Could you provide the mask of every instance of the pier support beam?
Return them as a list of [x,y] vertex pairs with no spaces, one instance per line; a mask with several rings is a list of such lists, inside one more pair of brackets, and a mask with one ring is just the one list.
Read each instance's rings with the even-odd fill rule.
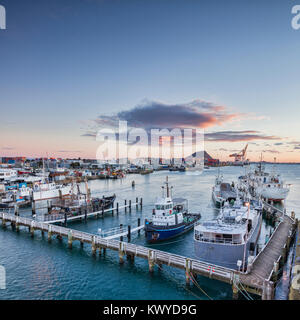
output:
[[122,264],[124,263],[124,257],[125,253],[124,248],[124,243],[122,242],[120,242],[119,247],[119,263]]
[[233,276],[232,291],[232,296],[233,300],[237,300],[239,297],[238,282],[239,284],[239,276],[236,272]]
[[144,199],[140,198],[140,206],[141,210],[143,206],[143,200]]
[[274,283],[270,281],[265,280],[263,284],[262,300],[272,300],[274,297]]
[[30,228],[30,232],[32,239],[34,237],[34,233],[35,229],[34,225],[34,221],[32,221],[31,224]]
[[273,281],[276,283],[278,279],[279,268],[279,264],[278,262],[274,262],[273,273]]
[[239,292],[237,286],[234,284],[232,284],[232,293],[233,291],[232,296],[233,300],[238,300],[239,296]]
[[96,254],[97,249],[95,240],[95,236],[93,236],[92,241],[92,253],[94,257]]
[[68,234],[68,245],[69,249],[72,249],[72,243],[73,239],[72,235],[72,231],[70,230]]
[[148,259],[149,271],[151,274],[154,270],[155,263],[155,259],[154,252],[151,250],[149,250],[148,253]]
[[48,234],[48,242],[50,243],[52,240],[52,236],[51,225],[49,225]]
[[185,269],[186,285],[190,286],[188,285],[190,285],[191,275],[190,277],[191,267],[191,261],[188,259],[186,259],[185,264]]
[[2,227],[5,228],[6,228],[6,221],[3,217],[2,219]]

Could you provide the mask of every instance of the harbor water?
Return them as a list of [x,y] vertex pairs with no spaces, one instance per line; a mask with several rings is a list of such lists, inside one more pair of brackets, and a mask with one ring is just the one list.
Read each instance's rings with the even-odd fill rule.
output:
[[[68,249],[66,240],[61,241],[55,238],[48,244],[46,235],[44,239],[38,231],[33,240],[27,230],[21,229],[19,233],[12,231],[10,227],[6,229],[0,228],[0,264],[6,268],[6,290],[0,290],[0,299],[232,299],[232,286],[220,282],[202,277],[198,277],[198,282],[203,292],[195,286],[186,287],[184,271],[165,266],[160,269],[156,265],[154,274],[149,274],[147,261],[137,258],[133,262],[125,260],[124,265],[119,265],[118,253],[108,250],[105,255],[93,257],[90,246],[86,244],[82,248],[79,242],[75,241],[72,250]],[[120,225],[136,227],[138,218],[143,222],[145,218],[151,217],[152,210],[156,197],[161,195],[161,187],[167,174],[173,187],[173,197],[183,197],[189,199],[189,212],[201,212],[201,221],[209,220],[217,216],[219,212],[214,207],[211,200],[211,191],[218,169],[211,168],[202,172],[177,172],[161,171],[146,175],[127,175],[125,179],[111,180],[93,180],[88,183],[93,195],[97,196],[117,194],[116,202],[123,206],[125,200],[135,202],[136,197],[143,198],[143,208],[137,210],[133,205],[131,211],[122,209],[118,214],[105,213],[104,217],[90,218],[86,221],[69,222],[67,227],[96,234],[100,230],[107,230]],[[137,244],[194,258],[193,231],[163,243],[147,245],[143,231],[139,234],[132,234],[131,242]],[[300,218],[300,201],[298,196],[300,191],[300,165],[278,165],[277,169],[281,174],[286,183],[292,184],[286,204],[287,211],[295,211],[296,217]],[[237,181],[238,176],[245,174],[245,169],[241,167],[222,167],[221,172],[227,182]],[[264,220],[259,242],[262,247],[273,226]],[[280,299],[285,297],[286,286],[280,286],[277,295]],[[31,213],[24,209],[21,214],[29,217]],[[266,166],[267,171],[271,171],[271,166]],[[84,192],[84,183],[80,188]],[[131,187],[134,179],[135,186]]]

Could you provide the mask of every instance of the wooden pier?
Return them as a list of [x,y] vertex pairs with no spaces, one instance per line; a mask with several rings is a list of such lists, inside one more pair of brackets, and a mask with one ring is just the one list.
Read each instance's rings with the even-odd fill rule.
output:
[[68,228],[14,215],[13,213],[1,212],[0,219],[4,228],[9,222],[14,230],[20,231],[20,226],[27,227],[33,238],[37,230],[48,233],[48,241],[51,242],[53,235],[57,235],[61,240],[64,236],[68,241],[68,247],[72,249],[72,243],[76,240],[80,241],[81,245],[85,243],[91,244],[92,252],[94,255],[99,249],[99,254],[109,249],[118,252],[119,261],[122,265],[125,256],[132,260],[136,257],[142,258],[148,260],[149,271],[153,272],[156,265],[160,266],[165,265],[184,270],[187,285],[199,275],[224,282],[232,285],[233,293],[233,297],[236,299],[239,293],[247,292],[259,295],[265,300],[270,300],[274,298],[274,291],[279,267],[285,261],[292,238],[295,233],[296,223],[292,212],[292,218],[284,214],[268,242],[248,267],[246,272],[242,272],[227,268],[222,267],[186,257],[121,241],[114,240],[110,237],[106,238],[93,234],[79,231]]

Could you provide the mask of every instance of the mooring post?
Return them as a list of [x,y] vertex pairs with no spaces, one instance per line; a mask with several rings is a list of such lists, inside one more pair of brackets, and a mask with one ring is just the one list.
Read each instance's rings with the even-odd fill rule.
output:
[[95,236],[93,236],[92,239],[92,254],[95,255],[96,254],[97,246],[96,248]]
[[[123,224],[120,224],[120,233],[122,233]],[[123,236],[120,236],[120,241],[123,241]]]
[[[139,219],[138,217],[138,227],[140,227],[141,221],[140,217]],[[138,231],[138,235],[140,235],[140,228]]]
[[291,217],[294,221],[295,219],[295,212],[293,210],[291,213]]
[[239,284],[239,275],[235,273],[233,276],[233,281],[232,288],[233,296],[232,294],[233,300],[237,300],[239,297],[238,282]]
[[116,209],[117,215],[119,212],[119,203],[117,201],[117,205]]
[[274,283],[270,281],[266,280],[265,279],[263,285],[262,300],[272,300],[274,296]]
[[48,242],[51,242],[52,238],[52,229],[51,231],[52,227],[53,226],[49,225],[48,232]]
[[130,242],[131,238],[131,227],[132,226],[128,225],[128,235],[127,233],[128,242]]
[[72,231],[71,229],[68,233],[68,245],[69,249],[72,249],[72,239],[73,241],[72,236]]
[[36,204],[35,206],[35,201],[32,201],[32,215],[35,215],[36,211],[35,210]]
[[87,207],[86,205],[84,209],[85,215],[85,221],[87,221]]
[[155,258],[153,250],[148,250],[148,256],[149,272],[151,272],[151,274],[154,270],[155,262]]
[[140,198],[140,206],[141,210],[143,206],[143,200],[144,199]]
[[275,282],[277,282],[278,276],[279,264],[276,260],[274,263],[273,272],[273,278]]
[[131,213],[131,200],[129,200],[129,210]]
[[19,232],[20,230],[19,224],[19,220],[17,216],[16,221],[16,231]]
[[190,279],[191,279],[190,275],[191,265],[191,261],[188,259],[186,259],[185,262],[185,271],[186,281],[186,285],[188,285],[189,287],[190,283]]
[[34,225],[34,221],[32,221],[30,227],[30,231],[32,239],[34,236],[34,230],[35,232]]
[[64,216],[65,220],[65,224],[64,222],[65,226],[67,226],[67,213],[65,212],[64,214],[65,218]]
[[281,251],[283,252],[281,254],[283,259],[283,263],[285,263],[287,255],[286,252],[287,251],[286,248],[286,244],[282,247]]
[[136,211],[138,208],[138,197],[136,197]]
[[125,212],[127,212],[127,201],[126,198],[124,204],[125,202]]
[[4,217],[4,212],[2,215],[2,227],[5,228],[6,228],[6,221]]
[[19,216],[19,207],[17,204],[15,207],[15,215],[18,216]]
[[124,248],[124,244],[125,243],[121,242],[119,244],[119,263],[122,264],[124,263],[124,254],[125,256]]

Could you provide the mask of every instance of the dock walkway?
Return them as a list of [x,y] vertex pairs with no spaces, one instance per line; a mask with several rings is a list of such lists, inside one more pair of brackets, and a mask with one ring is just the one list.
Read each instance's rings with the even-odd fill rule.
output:
[[296,225],[295,220],[285,215],[283,216],[268,242],[256,257],[253,262],[249,265],[246,273],[208,263],[198,260],[146,247],[99,236],[94,234],[88,233],[19,216],[5,212],[1,212],[0,217],[3,227],[6,227],[6,223],[10,222],[12,227],[18,231],[21,225],[29,228],[32,238],[36,230],[48,233],[48,241],[51,242],[52,235],[56,235],[60,238],[67,237],[69,248],[72,248],[72,241],[79,240],[82,246],[85,242],[91,244],[93,254],[96,254],[97,249],[104,252],[108,249],[117,251],[119,255],[119,262],[123,264],[125,255],[133,260],[135,256],[148,260],[149,270],[151,273],[154,269],[155,265],[166,265],[185,270],[186,282],[188,285],[192,279],[198,275],[221,281],[232,285],[234,297],[242,288],[249,292],[261,295],[263,299],[273,299],[274,293],[274,283],[271,277],[278,272],[279,264],[285,261],[286,254],[289,247],[294,229]]

